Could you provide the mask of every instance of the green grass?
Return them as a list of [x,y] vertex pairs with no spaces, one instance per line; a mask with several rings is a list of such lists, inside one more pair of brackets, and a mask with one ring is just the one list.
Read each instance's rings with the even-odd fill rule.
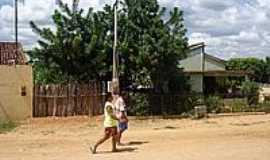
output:
[[0,121],[0,134],[6,133],[11,131],[17,127],[17,124],[12,121]]

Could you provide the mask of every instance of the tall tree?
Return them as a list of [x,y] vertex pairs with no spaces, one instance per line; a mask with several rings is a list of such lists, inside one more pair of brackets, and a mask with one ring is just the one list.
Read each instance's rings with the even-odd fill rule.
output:
[[[108,49],[107,44],[104,40],[106,40],[107,28],[104,23],[101,23],[101,13],[97,12],[93,12],[93,8],[89,8],[88,12],[84,17],[83,10],[71,10],[66,3],[65,5],[60,1],[59,5],[61,10],[55,10],[55,11],[52,17],[56,28],[55,32],[48,28],[39,29],[35,23],[31,21],[30,24],[32,28],[41,38],[38,42],[40,47],[34,49],[29,53],[31,60],[38,69],[46,70],[48,77],[57,73],[61,80],[67,80],[84,81],[96,79],[102,79],[108,72],[108,65],[107,61],[110,60],[110,54],[106,54]],[[51,82],[49,78],[47,82]]]
[[266,82],[270,83],[270,57],[266,57],[265,61],[266,69],[266,78],[265,76]]
[[[151,83],[156,92],[167,92],[168,88],[168,84],[174,75],[178,74],[178,70],[177,66],[180,60],[186,56],[187,46],[186,30],[183,24],[183,12],[176,8],[165,18],[166,9],[159,6],[157,0],[126,0],[123,4],[123,9],[124,13],[121,16],[125,24],[121,29],[120,33],[121,59],[125,62],[125,66],[129,68],[129,72],[130,76],[124,76],[126,77],[130,77],[140,84],[147,84]],[[167,21],[163,20],[167,18]]]
[[[176,79],[179,73],[177,66],[180,60],[186,56],[188,42],[187,44],[186,30],[183,23],[183,12],[176,8],[169,12],[159,6],[157,0],[122,0],[118,12],[118,52],[120,56],[120,65],[119,69],[121,82],[129,82],[124,85],[152,85],[157,93],[167,92],[170,81]],[[56,28],[56,33],[48,29],[40,29],[31,21],[32,28],[41,36],[39,43],[40,47],[34,49],[30,54],[32,61],[41,68],[46,69],[45,73],[62,75],[71,78],[72,80],[85,81],[92,79],[107,79],[111,76],[113,33],[113,10],[112,6],[106,5],[102,11],[95,12],[90,8],[85,17],[82,10],[70,10],[67,5],[60,3],[60,11],[55,11],[53,18]],[[55,76],[48,76],[53,78]]]
[[261,59],[253,58],[235,58],[230,60],[229,60],[227,64],[227,69],[232,70],[244,70],[249,72],[253,80],[258,82],[262,82],[264,83],[268,81],[269,74],[267,74],[268,71],[266,70],[269,70],[269,64],[267,64],[269,60],[267,57],[265,61]]

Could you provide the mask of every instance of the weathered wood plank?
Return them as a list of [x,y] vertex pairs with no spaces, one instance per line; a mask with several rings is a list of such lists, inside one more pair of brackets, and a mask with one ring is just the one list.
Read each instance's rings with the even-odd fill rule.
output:
[[60,116],[62,117],[66,116],[87,115],[92,116],[97,115],[102,113],[103,109],[103,100],[105,95],[101,93],[101,87],[99,82],[89,82],[89,84],[76,84],[78,83],[62,85],[64,84],[39,85],[35,85],[34,90],[34,104],[33,113],[34,117],[55,116]]

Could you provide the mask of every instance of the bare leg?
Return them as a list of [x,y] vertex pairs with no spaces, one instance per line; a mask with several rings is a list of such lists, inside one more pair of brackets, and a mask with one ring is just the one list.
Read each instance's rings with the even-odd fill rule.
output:
[[117,143],[118,145],[122,145],[121,140],[122,135],[125,130],[120,130],[119,132],[118,130],[117,139]]
[[112,152],[116,152],[117,151],[116,147],[117,135],[113,135],[115,136],[112,136]]
[[97,147],[101,144],[105,142],[106,140],[110,138],[110,136],[108,135],[104,135],[104,137],[99,140],[95,145]]
[[113,130],[112,137],[112,152],[116,152],[117,151],[116,147],[117,137],[117,129],[116,126]]
[[110,138],[110,136],[105,134],[103,138],[102,138],[98,141],[97,142],[94,146],[90,148],[93,154],[97,152],[96,151],[97,147],[103,143]]

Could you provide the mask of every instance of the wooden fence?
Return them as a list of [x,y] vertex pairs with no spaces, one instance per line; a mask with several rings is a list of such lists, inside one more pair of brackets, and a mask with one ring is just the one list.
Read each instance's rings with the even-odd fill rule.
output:
[[102,94],[102,87],[101,83],[97,82],[90,82],[92,83],[80,85],[82,84],[53,85],[35,85],[34,89],[33,112],[33,116],[36,117],[57,116],[61,117],[68,116],[85,115],[92,116],[102,114],[103,110],[103,104],[105,101],[105,95]]

